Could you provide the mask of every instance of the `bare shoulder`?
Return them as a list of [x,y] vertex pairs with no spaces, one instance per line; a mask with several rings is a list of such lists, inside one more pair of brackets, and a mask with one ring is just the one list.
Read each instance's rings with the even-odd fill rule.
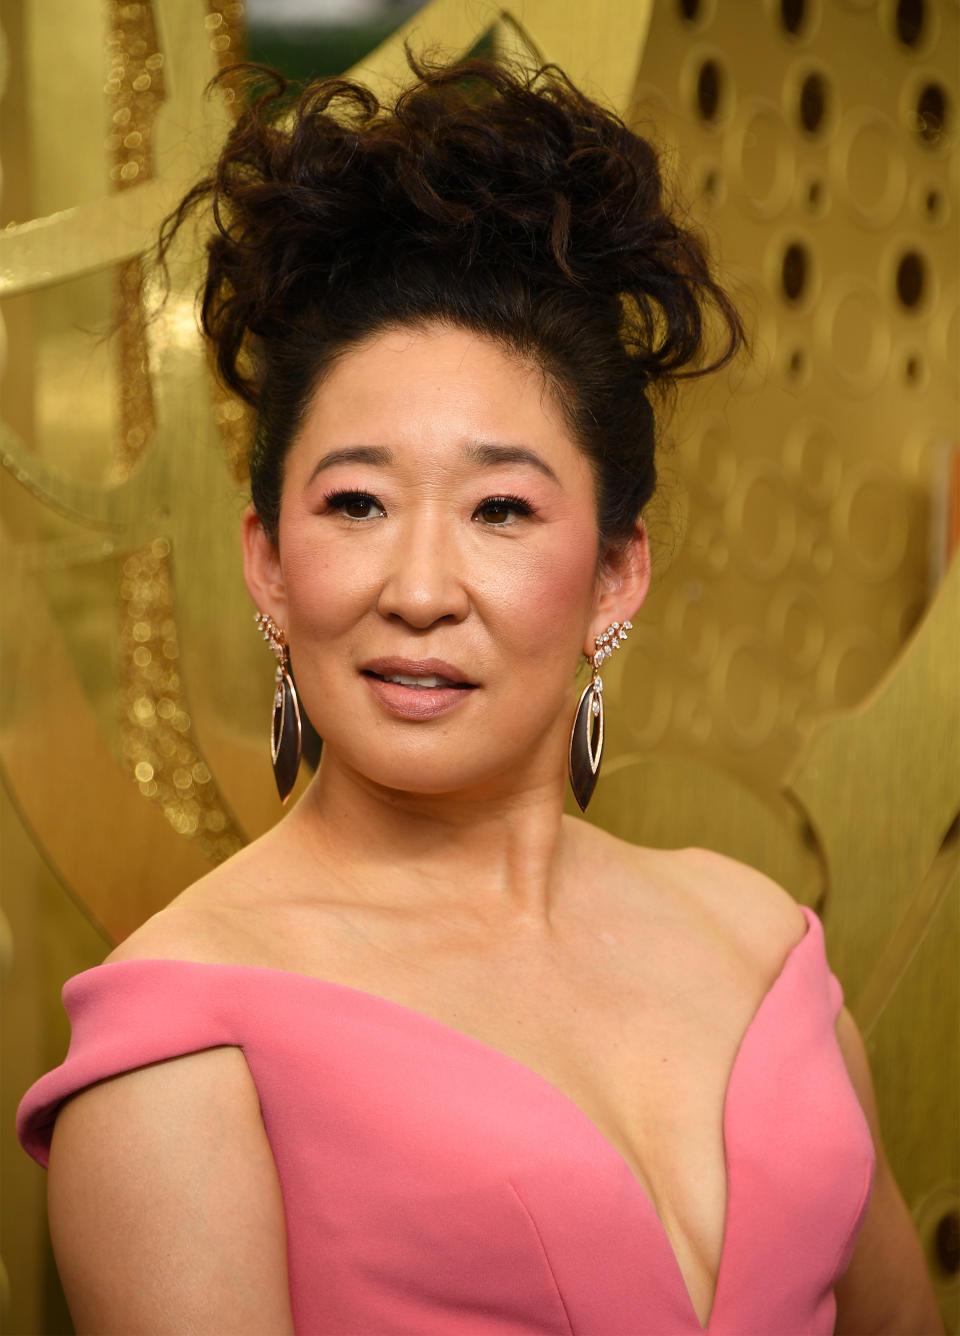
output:
[[246,922],[271,897],[271,870],[275,865],[262,841],[255,841],[179,893],[168,906],[153,915],[118,945],[107,958],[107,963],[143,959],[172,959],[212,963],[228,963],[236,958],[239,938],[244,932]]
[[700,897],[712,911],[723,916],[744,938],[760,940],[783,939],[791,945],[805,935],[807,924],[799,905],[791,894],[771,878],[755,867],[713,850],[692,847],[669,852],[680,862],[690,894]]
[[727,855],[703,848],[661,849],[634,845],[585,822],[578,822],[578,857],[583,865],[603,868],[613,883],[619,883],[628,899],[648,894],[658,898],[669,896],[680,912],[686,911],[734,943],[765,968],[776,966],[807,931],[807,922],[794,896],[763,872]]
[[[58,1112],[51,1145],[48,1195],[51,1231],[60,1274],[78,1333],[148,1331],[167,1336],[186,1331],[215,1331],[244,1336],[262,1332],[292,1333],[286,1266],[283,1203],[272,1150],[263,1125],[255,1082],[240,1047],[225,1045],[179,1054],[110,1076],[76,1092]],[[228,906],[244,899],[252,866],[243,853],[190,887],[137,930],[108,957],[110,963],[148,958],[218,961],[230,954]]]

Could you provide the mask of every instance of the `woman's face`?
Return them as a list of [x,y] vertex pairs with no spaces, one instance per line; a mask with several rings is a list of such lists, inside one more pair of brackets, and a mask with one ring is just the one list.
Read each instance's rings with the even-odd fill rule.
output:
[[277,547],[273,547],[252,515],[245,529],[246,572],[253,599],[284,628],[301,699],[330,759],[385,787],[415,792],[496,791],[557,778],[572,721],[575,664],[610,620],[628,618],[644,595],[598,574],[598,540],[592,468],[571,439],[541,373],[493,342],[461,329],[437,326],[424,330],[391,328],[342,356],[317,391],[286,459]]

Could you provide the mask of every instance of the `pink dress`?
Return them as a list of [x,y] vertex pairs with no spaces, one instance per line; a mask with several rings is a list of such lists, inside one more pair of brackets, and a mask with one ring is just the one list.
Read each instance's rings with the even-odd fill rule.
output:
[[[223,1044],[242,1048],[256,1084],[282,1188],[287,1221],[290,1285],[296,1330],[302,1336],[692,1336],[702,1331],[660,1219],[622,1157],[583,1113],[550,1082],[501,1052],[400,1004],[313,977],[258,967],[137,959],[101,966],[74,977],[63,990],[73,1032],[67,1060],[33,1085],[18,1110],[19,1135],[25,1148],[44,1165],[58,1105],[90,1083],[153,1062]],[[721,1263],[708,1331],[716,1336],[827,1336],[834,1328],[833,1285],[848,1263],[869,1199],[875,1162],[871,1135],[845,1068],[833,1027],[843,996],[827,962],[820,919],[805,908],[808,927],[757,1010],[738,1049],[725,1096],[724,1128],[728,1197]]]

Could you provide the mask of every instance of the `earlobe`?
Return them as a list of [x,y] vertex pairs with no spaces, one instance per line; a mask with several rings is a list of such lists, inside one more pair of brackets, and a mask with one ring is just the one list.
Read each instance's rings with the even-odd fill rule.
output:
[[277,546],[267,533],[252,503],[247,508],[242,519],[241,534],[244,579],[252,599],[259,610],[270,615],[281,625],[285,625],[286,595]]

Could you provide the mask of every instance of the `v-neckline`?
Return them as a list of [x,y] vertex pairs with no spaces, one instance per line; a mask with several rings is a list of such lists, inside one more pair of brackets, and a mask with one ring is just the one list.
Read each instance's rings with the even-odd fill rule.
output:
[[412,1006],[373,992],[306,973],[267,966],[221,962],[187,961],[174,958],[139,958],[106,964],[90,971],[136,966],[151,963],[185,965],[206,969],[251,972],[263,975],[276,975],[308,983],[399,1012],[415,1022],[433,1027],[447,1037],[476,1047],[490,1058],[506,1063],[532,1081],[547,1089],[571,1111],[628,1176],[656,1224],[673,1264],[674,1272],[696,1330],[706,1336],[716,1316],[723,1282],[730,1231],[731,1170],[727,1136],[731,1096],[747,1044],[759,1017],[777,991],[800,947],[811,939],[816,916],[807,906],[799,905],[807,924],[807,931],[787,952],[778,972],[755,1009],[738,1043],[725,1086],[721,1114],[724,1166],[724,1217],[719,1258],[706,1323],[701,1323],[668,1233],[650,1195],[624,1155],[596,1123],[569,1094],[531,1066],[494,1045]]

